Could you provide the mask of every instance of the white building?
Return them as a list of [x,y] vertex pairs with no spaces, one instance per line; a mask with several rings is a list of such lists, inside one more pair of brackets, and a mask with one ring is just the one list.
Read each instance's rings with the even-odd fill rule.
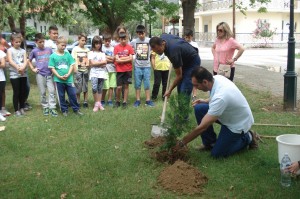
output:
[[[33,17],[26,20],[27,26],[34,27],[38,32],[43,33],[46,35],[48,34],[48,30],[51,25],[55,25],[58,27],[58,31],[60,36],[63,36],[71,40],[77,40],[78,34],[81,34],[77,32],[73,29],[77,27],[75,26],[73,26],[63,27],[57,24],[54,24],[50,22],[41,21],[36,19]],[[99,31],[98,29],[92,30],[91,28],[90,33],[90,35],[94,36],[95,35],[99,35]]]
[[[286,44],[288,40],[289,26],[290,0],[273,0],[267,4],[267,13],[258,13],[257,11],[261,4],[257,4],[255,8],[249,7],[250,1],[248,0],[242,0],[244,6],[248,7],[245,16],[238,10],[236,10],[236,21],[235,25],[236,31],[236,39],[241,43],[246,44],[250,44],[262,42],[262,41],[253,38],[253,32],[256,28],[256,21],[260,19],[269,23],[270,25],[270,30],[276,30],[276,33],[269,42],[275,44]],[[232,0],[200,0],[197,2],[201,5],[195,12],[195,40],[203,43],[204,44],[210,44],[215,40],[216,34],[216,25],[221,22],[227,22],[232,29],[233,25],[232,21],[233,17],[232,6]],[[294,4],[295,36],[296,41],[300,42],[300,1],[295,0]],[[179,31],[182,32],[182,13],[179,22]],[[236,0],[237,4],[241,0]]]

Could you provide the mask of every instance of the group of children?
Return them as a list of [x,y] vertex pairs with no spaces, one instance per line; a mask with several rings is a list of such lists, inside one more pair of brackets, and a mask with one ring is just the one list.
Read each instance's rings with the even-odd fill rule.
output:
[[[7,60],[9,63],[9,75],[13,90],[13,104],[15,111],[15,116],[21,116],[25,115],[26,87],[28,75],[27,70],[27,65],[36,75],[36,80],[40,93],[41,103],[44,115],[51,115],[55,117],[58,115],[56,108],[56,95],[57,97],[59,106],[64,116],[68,116],[68,106],[71,106],[75,114],[82,115],[80,111],[80,94],[83,93],[83,107],[88,108],[88,81],[91,81],[92,90],[94,101],[93,111],[104,110],[104,105],[119,107],[127,107],[129,86],[132,82],[133,63],[134,65],[134,85],[136,93],[136,100],[133,107],[139,107],[141,103],[141,86],[143,81],[146,98],[145,105],[152,107],[154,106],[153,100],[157,99],[160,83],[161,80],[163,85],[162,93],[162,97],[166,89],[167,75],[170,65],[169,59],[165,56],[152,53],[149,44],[149,38],[146,37],[146,31],[144,25],[138,25],[136,31],[138,38],[129,43],[126,29],[120,25],[116,31],[116,40],[112,43],[112,36],[106,33],[101,37],[96,35],[92,40],[92,45],[91,50],[85,47],[87,39],[86,35],[82,34],[78,35],[78,46],[74,47],[71,54],[66,50],[67,40],[65,37],[58,37],[58,28],[54,26],[49,27],[49,35],[50,39],[46,41],[43,34],[39,33],[35,35],[36,48],[32,50],[28,58],[25,50],[20,47],[23,39],[22,34],[11,34],[11,46],[7,51]],[[5,77],[3,69],[5,66],[5,53],[0,50],[0,93],[2,93],[5,87]],[[151,66],[154,68],[154,82],[152,94],[152,98],[150,98],[150,88]],[[5,119],[0,113],[0,121]],[[113,95],[115,92],[115,103],[113,103]],[[104,103],[107,93],[107,104]],[[66,92],[68,96],[68,101],[65,97]],[[134,54],[136,58],[132,64]],[[46,95],[47,89],[49,94]]]

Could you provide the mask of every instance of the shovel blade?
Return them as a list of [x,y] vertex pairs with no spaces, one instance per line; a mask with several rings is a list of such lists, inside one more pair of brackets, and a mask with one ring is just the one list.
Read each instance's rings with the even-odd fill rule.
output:
[[152,137],[157,137],[164,136],[167,131],[167,129],[157,125],[153,125],[152,127],[151,134]]

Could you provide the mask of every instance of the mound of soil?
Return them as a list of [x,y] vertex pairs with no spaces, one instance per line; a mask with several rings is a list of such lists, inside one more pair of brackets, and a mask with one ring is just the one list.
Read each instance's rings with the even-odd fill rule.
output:
[[182,161],[178,160],[172,165],[165,168],[161,173],[158,178],[158,183],[164,188],[171,191],[182,194],[187,194],[189,195],[198,194],[202,192],[202,186],[207,183],[208,179],[206,176],[201,173],[200,172],[197,168],[193,167]]
[[152,138],[144,142],[145,146],[150,149],[151,149],[162,146],[165,142],[167,140],[163,137],[155,137],[157,138]]

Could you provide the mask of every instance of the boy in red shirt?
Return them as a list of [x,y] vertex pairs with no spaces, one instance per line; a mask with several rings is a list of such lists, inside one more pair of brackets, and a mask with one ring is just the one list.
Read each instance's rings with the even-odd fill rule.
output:
[[134,51],[132,47],[128,44],[128,39],[126,33],[121,33],[119,34],[120,44],[116,46],[115,45],[114,51],[115,59],[115,63],[117,75],[117,83],[116,102],[115,107],[119,107],[121,105],[120,102],[120,98],[122,87],[123,85],[124,87],[124,97],[122,105],[124,109],[125,108],[127,107],[127,102],[129,90],[129,86],[132,82],[132,63]]

